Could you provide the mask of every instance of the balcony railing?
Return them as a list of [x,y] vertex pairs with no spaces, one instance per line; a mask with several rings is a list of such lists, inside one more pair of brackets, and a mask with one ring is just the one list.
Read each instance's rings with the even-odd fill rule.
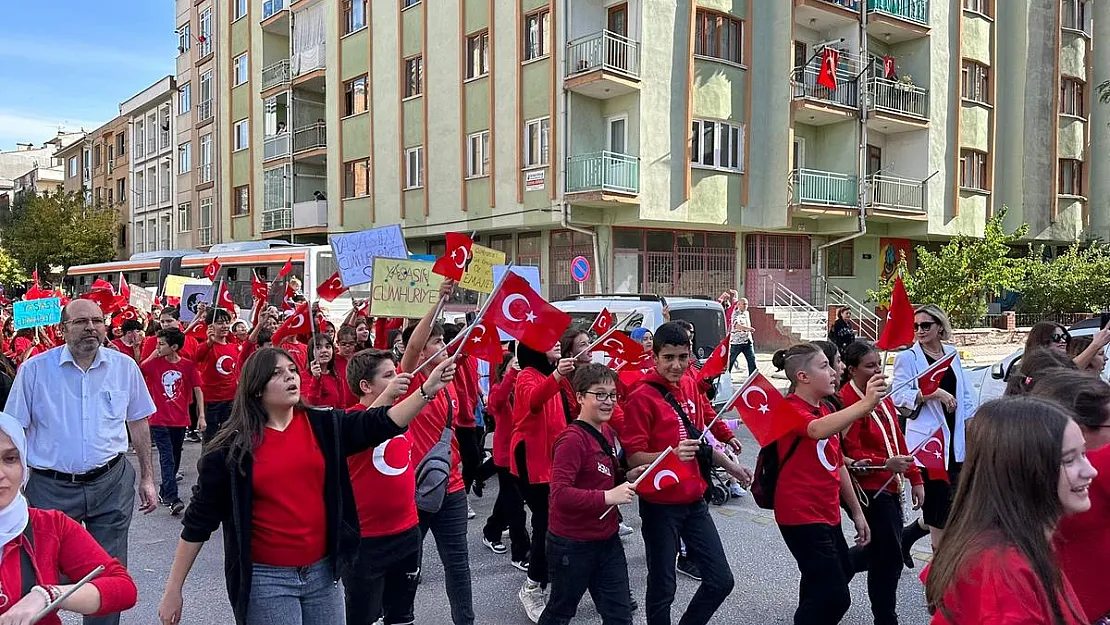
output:
[[807,98],[826,101],[854,108],[858,106],[858,82],[854,80],[855,74],[845,70],[843,66],[838,70],[837,83],[835,89],[830,89],[817,83],[820,72],[820,65],[819,61],[802,68],[796,68],[794,74],[794,98]]
[[634,156],[606,151],[572,156],[568,158],[567,171],[567,192],[610,191],[631,194],[639,194],[639,159]]
[[264,211],[262,212],[262,230],[265,232],[281,230],[291,230],[293,222],[293,210],[289,207]]
[[883,174],[875,174],[867,178],[870,188],[869,206],[916,212],[924,212],[925,208],[924,199],[924,184],[920,181]]
[[859,5],[860,0],[823,0],[827,3],[843,7],[854,11],[858,11]]
[[328,202],[325,200],[308,200],[310,201],[296,202],[293,206],[293,228],[321,227],[326,227],[328,224]]
[[213,245],[212,237],[213,229],[210,225],[206,227],[198,227],[198,245],[204,246]]
[[157,193],[156,189],[152,188],[148,190],[147,197],[147,206],[153,206],[157,204]]
[[923,25],[929,25],[929,0],[868,0],[867,7],[869,12],[884,14]]
[[326,122],[317,122],[315,123],[295,130],[293,134],[293,151],[298,152],[326,147]]
[[264,160],[268,160],[288,156],[291,152],[291,135],[287,132],[282,132],[276,135],[270,136],[264,138]]
[[212,117],[212,104],[211,100],[207,100],[197,104],[197,122],[206,121]]
[[873,77],[868,80],[869,106],[871,110],[887,111],[927,119],[929,116],[929,98],[928,90],[909,83],[878,77]]
[[295,48],[290,58],[291,62],[292,76],[298,76],[303,75],[318,69],[322,69],[326,67],[326,49],[324,44],[321,44],[297,50]]
[[199,173],[200,183],[206,183],[212,181],[212,167],[211,163],[199,164],[198,169]]
[[263,69],[261,82],[262,90],[270,89],[290,82],[290,61],[286,59],[269,66]]
[[566,76],[570,77],[579,74],[599,70],[604,70],[627,75],[637,79],[640,74],[640,44],[624,36],[605,30],[567,43],[566,66]]
[[793,189],[793,201],[795,205],[804,204],[833,206],[858,206],[858,178],[853,175],[807,169],[795,169],[790,176]]
[[169,202],[171,194],[169,186],[164,186],[160,188],[160,202],[164,204]]
[[285,0],[266,0],[263,2],[262,19],[265,20],[285,8]]

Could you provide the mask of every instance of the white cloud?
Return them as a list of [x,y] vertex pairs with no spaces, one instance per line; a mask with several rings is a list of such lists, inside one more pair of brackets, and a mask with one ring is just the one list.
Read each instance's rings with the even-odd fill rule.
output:
[[48,117],[46,116],[25,114],[18,111],[0,109],[0,151],[14,149],[16,143],[33,143],[37,146],[56,136],[60,126],[64,131],[74,132],[82,128],[86,131],[91,131],[110,120],[94,121]]
[[[70,68],[80,66],[105,72],[138,71],[154,74],[169,74],[174,70],[173,50],[167,48],[165,55],[149,52],[145,53],[122,46],[118,48],[87,44],[66,40],[25,39],[18,36],[5,35],[4,47],[0,47],[0,58],[16,59],[33,64],[45,64]],[[152,83],[157,76],[152,76]]]

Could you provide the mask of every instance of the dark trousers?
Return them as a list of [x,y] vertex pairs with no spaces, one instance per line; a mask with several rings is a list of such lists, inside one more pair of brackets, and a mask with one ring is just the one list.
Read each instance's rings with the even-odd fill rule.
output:
[[176,475],[180,465],[181,453],[185,435],[185,427],[151,426],[150,430],[152,439],[158,451],[161,480],[159,488],[160,499],[163,504],[171,504],[180,500]]
[[642,534],[644,539],[648,572],[645,616],[648,625],[669,625],[676,587],[676,561],[680,540],[685,542],[688,558],[698,566],[702,575],[702,582],[679,621],[680,625],[704,625],[710,622],[715,612],[734,588],[734,580],[716,528],[703,500],[683,505],[657,504],[641,499],[639,504]]
[[445,575],[445,587],[451,609],[452,620],[455,625],[472,625],[474,621],[473,600],[467,541],[467,503],[465,490],[447,494],[439,511],[435,513],[419,512],[420,528],[423,539],[429,531],[433,533]]
[[570,623],[585,592],[589,592],[602,619],[603,625],[631,625],[632,621],[627,563],[620,538],[616,535],[606,540],[596,541],[578,541],[562,538],[549,533],[547,537],[547,548],[551,593],[539,622],[540,625],[566,625]]
[[901,540],[903,525],[901,501],[898,496],[888,492],[866,491],[870,503],[863,509],[870,529],[871,542],[865,547],[854,546],[849,551],[853,573],[867,572],[868,592],[875,625],[898,625],[897,606],[897,589],[903,566],[901,551]]
[[794,615],[794,625],[834,625],[839,624],[851,605],[848,583],[853,575],[849,561],[848,548],[841,527],[821,524],[778,526],[788,548],[797,562],[801,573],[799,592],[799,605]]
[[409,530],[394,535],[378,537],[365,537],[361,539],[356,562],[342,577],[344,583],[346,620],[347,625],[371,625],[382,616],[386,625],[408,625],[414,623],[414,604],[421,561],[421,533],[419,527],[414,527]]
[[519,474],[519,483],[523,499],[531,512],[532,540],[528,571],[528,578],[544,586],[549,582],[545,538],[548,530],[549,512],[550,483],[531,484],[528,480],[525,444],[520,442],[515,450]]
[[510,545],[512,560],[518,562],[527,559],[530,547],[530,540],[526,525],[527,518],[517,479],[513,476],[508,468],[497,467],[498,493],[492,512],[483,529],[483,534],[486,539],[492,542],[500,541],[503,530],[508,527],[510,534]]
[[747,342],[748,343],[730,344],[730,352],[728,366],[726,371],[731,372],[739,355],[743,354],[747,363],[749,375],[753,374],[757,368],[756,360],[753,343]]
[[220,427],[226,422],[230,415],[232,404],[231,400],[222,402],[205,402],[205,409],[206,427],[203,433],[203,441],[207,443],[217,432]]
[[478,470],[483,460],[481,445],[483,431],[481,427],[459,427],[455,426],[455,433],[458,444],[462,467],[462,476],[468,493],[472,484],[476,478]]

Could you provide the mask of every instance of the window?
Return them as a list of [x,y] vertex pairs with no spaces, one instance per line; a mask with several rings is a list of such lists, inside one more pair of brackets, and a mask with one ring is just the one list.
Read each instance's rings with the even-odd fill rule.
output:
[[93,153],[93,167],[98,170],[102,165],[102,150],[101,145],[97,144],[94,148]]
[[133,131],[135,136],[133,140],[135,156],[137,158],[142,156],[145,143],[145,130],[143,121],[139,120],[134,123],[134,129]]
[[161,180],[159,201],[164,204],[171,202],[171,164],[168,159],[163,159],[161,163],[160,182]]
[[405,177],[405,189],[410,189],[421,188],[423,185],[423,146],[417,146],[406,150]]
[[126,145],[126,136],[123,132],[116,135],[115,150],[116,154],[122,155],[125,153]]
[[181,174],[188,173],[191,168],[191,142],[186,142],[179,145],[178,150],[178,159],[179,167],[178,172]]
[[489,167],[489,140],[490,134],[488,130],[469,135],[467,147],[467,177],[483,177],[488,175]]
[[423,74],[422,57],[416,56],[405,60],[405,76],[404,97],[407,98],[417,96],[422,94],[423,80],[422,82]]
[[211,169],[212,161],[212,136],[210,132],[200,138],[200,161],[199,166],[200,172],[199,183],[206,183],[212,181],[212,173]]
[[1064,77],[1061,82],[1060,113],[1080,117],[1085,117],[1084,82],[1074,78]]
[[550,54],[550,13],[547,9],[525,16],[524,33],[524,53],[522,58],[526,61],[536,59]]
[[171,144],[171,108],[168,104],[161,109],[160,132],[160,148],[164,150],[169,148]]
[[147,146],[146,150],[148,154],[152,154],[157,151],[157,138],[158,117],[156,112],[152,112],[147,118],[146,126]]
[[234,58],[233,63],[233,86],[238,86],[247,82],[248,78],[247,53],[244,53]]
[[183,114],[189,112],[191,108],[191,84],[186,83],[179,88],[178,114]]
[[691,149],[691,164],[696,166],[737,171],[743,171],[744,135],[744,127],[720,121],[702,120],[694,120],[692,126]]
[[742,61],[742,49],[743,23],[739,20],[720,14],[698,9],[695,19],[695,38],[694,55],[704,56],[740,64]]
[[78,174],[78,156],[73,156],[68,159],[68,177],[76,177]]
[[370,159],[368,158],[344,163],[344,198],[350,198],[370,195],[371,191],[370,184]]
[[233,0],[233,20],[236,20],[246,15],[247,9],[247,0]]
[[405,9],[415,5],[419,4],[420,0],[401,0],[401,5],[402,9]]
[[162,229],[161,227],[162,235],[160,241],[160,247],[165,250],[172,249],[171,236],[172,229],[171,216],[167,215],[164,215],[161,220]]
[[962,98],[969,100],[990,105],[989,67],[973,61],[963,60],[961,75],[962,83]]
[[1059,174],[1058,194],[1063,195],[1084,196],[1083,181],[1083,162],[1072,159],[1060,159],[1058,168]]
[[363,28],[367,25],[366,19],[367,7],[367,0],[343,0],[344,34],[348,34]]
[[199,202],[199,211],[198,244],[204,246],[212,244],[212,210],[213,198],[201,198]]
[[[126,202],[126,192],[127,188],[126,183],[126,178],[121,178],[116,180],[116,196],[119,202]],[[109,196],[109,202],[111,199],[110,194]]]
[[208,56],[212,50],[211,46],[212,18],[212,13],[210,8],[201,12],[199,20],[200,25],[199,28],[200,32],[197,39],[200,44],[200,57]]
[[1062,9],[1061,24],[1064,29],[1080,30],[1090,34],[1089,20],[1091,16],[1090,0],[1062,0]]
[[191,203],[189,202],[179,203],[177,211],[178,232],[188,232],[191,228]]
[[963,0],[963,6],[964,10],[970,11],[987,16],[991,16],[991,8],[990,6],[991,0]]
[[525,125],[524,136],[524,168],[547,165],[549,161],[549,117],[527,121]]
[[240,216],[249,214],[250,210],[249,185],[245,185],[234,188],[233,192],[234,204],[233,216]]
[[158,200],[158,183],[157,170],[153,167],[148,168],[145,182],[147,186],[147,203],[150,207],[156,205]]
[[467,38],[467,61],[466,78],[471,79],[488,74],[489,68],[489,34],[487,30]]
[[344,83],[345,93],[344,115],[348,116],[368,111],[368,102],[366,86],[367,77],[364,75]]
[[211,102],[212,92],[212,72],[210,70],[201,74],[199,81],[199,94],[198,113],[197,117],[198,121],[202,121],[212,118],[212,112]]
[[135,196],[135,207],[143,207],[145,199],[145,181],[143,172],[135,172],[134,177],[133,189]]
[[848,241],[831,247],[827,250],[826,263],[826,276],[831,277],[849,277],[854,276],[854,242]]
[[960,155],[960,187],[978,190],[989,190],[987,175],[987,155],[983,152],[967,149],[962,149]]
[[245,149],[249,146],[249,119],[246,119],[235,122],[233,134],[234,138],[233,143],[233,151]]
[[190,25],[187,23],[178,28],[176,32],[178,33],[179,37],[179,47],[178,45],[179,54],[183,54],[187,52],[191,49],[191,34]]

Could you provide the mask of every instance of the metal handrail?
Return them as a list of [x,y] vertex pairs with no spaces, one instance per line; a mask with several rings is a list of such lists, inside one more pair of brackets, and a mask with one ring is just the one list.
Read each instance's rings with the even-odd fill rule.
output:
[[625,74],[631,77],[639,77],[640,72],[639,53],[640,43],[608,30],[604,30],[572,41],[567,43],[565,69],[567,77],[600,69]]
[[882,319],[871,310],[837,285],[831,283],[821,275],[815,279],[819,281],[820,291],[825,294],[825,304],[846,305],[852,309],[858,326],[860,335],[865,338],[873,341],[878,339]]
[[[793,327],[802,322],[824,326],[827,320],[827,313],[823,312],[788,288],[769,276],[762,276],[762,306],[775,308],[775,319]],[[770,293],[767,292],[770,284]],[[785,313],[785,318],[781,313]]]
[[283,84],[289,83],[291,79],[290,66],[290,59],[285,59],[263,68],[261,76],[261,84],[263,91]]
[[567,173],[567,193],[586,191],[609,190],[631,194],[639,194],[639,159],[635,156],[607,151],[568,156]]
[[881,13],[923,25],[929,25],[929,5],[928,0],[868,0],[868,11]]
[[889,79],[873,75],[867,82],[868,92],[868,107],[872,110],[886,111],[928,119],[929,101],[928,90],[913,84]]
[[326,147],[326,122],[317,122],[300,128],[295,129],[293,135],[293,153],[319,148]]
[[868,205],[878,207],[915,212],[925,212],[925,186],[922,181],[898,177],[886,174],[874,174],[866,178],[869,187],[868,194]]

